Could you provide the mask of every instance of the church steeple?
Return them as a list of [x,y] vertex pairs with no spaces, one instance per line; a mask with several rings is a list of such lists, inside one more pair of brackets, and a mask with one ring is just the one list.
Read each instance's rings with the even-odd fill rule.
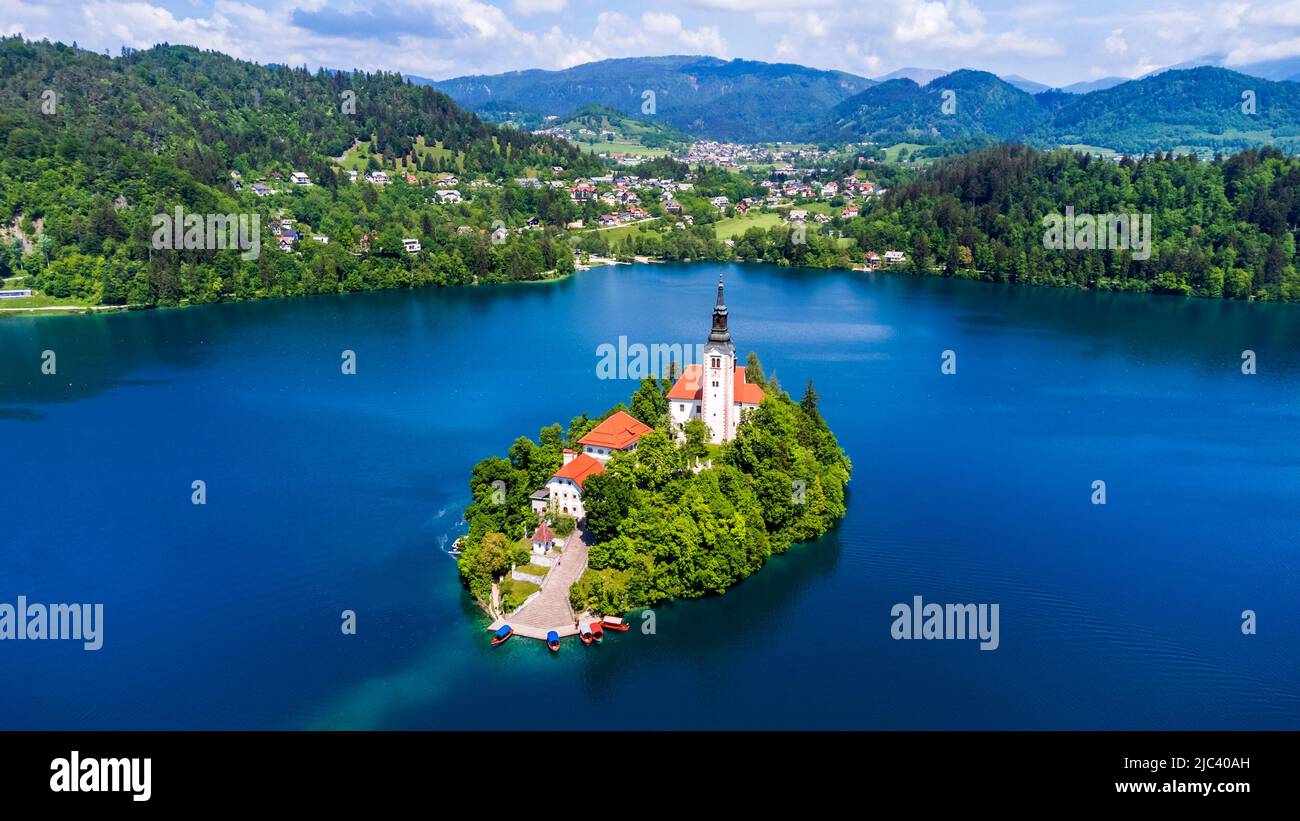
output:
[[717,293],[717,300],[712,316],[712,329],[708,341],[726,344],[731,344],[731,339],[728,328],[728,310],[724,301],[724,290],[722,274],[720,272]]

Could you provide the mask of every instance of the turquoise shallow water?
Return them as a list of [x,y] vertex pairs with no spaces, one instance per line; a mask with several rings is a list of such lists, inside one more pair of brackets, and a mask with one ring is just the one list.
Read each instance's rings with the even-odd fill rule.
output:
[[[590,270],[562,283],[328,297],[91,317],[10,318],[0,321],[0,467],[7,507],[0,543],[0,600],[104,602],[105,647],[93,654],[67,642],[0,642],[0,727],[887,727],[1300,727],[1300,436],[1300,308],[1006,287],[942,280],[755,266],[647,265]],[[627,399],[635,384],[595,378],[601,343],[704,341],[718,272],[726,271],[733,337],[793,390],[813,377],[827,418],[855,463],[847,518],[820,542],[797,547],[724,596],[659,608],[654,636],[631,631],[590,650],[573,643],[553,658],[540,643],[514,640],[494,652],[443,548],[459,532],[469,467],[539,427]],[[919,595],[932,602],[998,602],[1000,649],[982,653],[972,641],[893,641],[889,608]],[[357,351],[358,375],[340,375],[341,350]],[[1240,352],[1258,352],[1259,375],[1241,375]],[[358,635],[340,634],[341,610],[358,612]],[[58,375],[40,375],[40,353],[57,351]],[[1107,481],[1108,504],[1089,504],[1093,479]],[[1258,612],[1258,635],[1241,635],[1242,610]],[[957,351],[957,375],[939,373],[942,350]],[[190,505],[192,480],[207,482],[208,504]]]

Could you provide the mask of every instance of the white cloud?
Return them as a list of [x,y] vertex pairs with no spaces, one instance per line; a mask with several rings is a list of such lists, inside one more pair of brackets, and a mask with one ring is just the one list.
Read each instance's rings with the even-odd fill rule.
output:
[[512,0],[511,6],[518,14],[529,15],[547,13],[557,13],[565,9],[567,5],[567,0]]
[[71,42],[99,51],[116,52],[119,46],[146,47],[165,40],[219,50],[241,58],[298,65],[395,70],[436,77],[531,68],[559,68],[611,57],[672,54],[704,54],[793,62],[874,76],[905,65],[983,68],[1061,84],[1104,73],[1130,76],[1209,54],[1226,54],[1229,65],[1300,56],[1300,0],[1189,0],[1145,6],[1126,0],[1093,0],[1081,7],[1058,0],[878,0],[867,6],[860,0],[613,0],[574,2],[565,0],[233,0],[0,0],[0,32]]
[[661,55],[678,53],[703,54],[725,57],[727,52],[726,44],[716,26],[704,26],[693,30],[685,27],[676,15],[659,12],[645,12],[637,20],[617,12],[601,12],[592,35],[592,41],[609,56]]
[[1114,54],[1124,54],[1128,49],[1128,45],[1123,35],[1123,30],[1118,28],[1111,31],[1109,35],[1105,38],[1104,46],[1107,52]]

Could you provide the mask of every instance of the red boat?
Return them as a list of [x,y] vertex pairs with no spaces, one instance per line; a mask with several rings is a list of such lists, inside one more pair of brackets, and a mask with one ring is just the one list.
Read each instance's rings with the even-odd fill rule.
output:
[[623,632],[630,630],[630,625],[621,618],[612,616],[604,616],[602,622],[605,629]]
[[603,640],[604,634],[601,622],[592,622],[590,625],[590,629],[593,637],[596,643],[601,643]]
[[590,645],[593,640],[592,631],[586,627],[579,627],[579,637],[583,644]]
[[560,642],[558,632],[554,630],[550,630],[547,635],[547,645],[551,652],[559,652]]

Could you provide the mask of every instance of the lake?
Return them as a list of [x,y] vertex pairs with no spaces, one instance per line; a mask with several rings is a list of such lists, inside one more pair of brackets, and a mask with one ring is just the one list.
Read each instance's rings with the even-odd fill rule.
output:
[[[668,264],[597,268],[554,283],[348,295],[79,317],[0,319],[0,461],[5,503],[0,552],[0,602],[103,602],[103,649],[87,653],[77,641],[0,641],[0,728],[1300,728],[1300,307],[1108,294],[758,265]],[[795,397],[814,379],[824,415],[855,464],[845,520],[820,541],[796,546],[723,596],[658,607],[653,635],[636,628],[589,649],[571,640],[553,657],[542,643],[517,638],[495,651],[445,549],[461,530],[470,466],[545,425],[626,401],[637,384],[595,376],[602,343],[703,343],[721,270],[739,356],[754,351]],[[983,652],[975,641],[894,640],[892,606],[924,602],[999,604],[999,648]],[[357,635],[342,635],[341,611],[356,611]],[[356,351],[357,374],[341,374],[341,351]],[[1242,351],[1257,353],[1258,374],[1242,375]],[[56,352],[57,374],[40,373],[44,350]],[[206,483],[206,505],[191,504],[193,481]],[[940,373],[943,351],[956,353],[956,374]],[[1106,482],[1106,505],[1092,504],[1094,480]],[[1256,634],[1242,634],[1245,610],[1255,611]]]

